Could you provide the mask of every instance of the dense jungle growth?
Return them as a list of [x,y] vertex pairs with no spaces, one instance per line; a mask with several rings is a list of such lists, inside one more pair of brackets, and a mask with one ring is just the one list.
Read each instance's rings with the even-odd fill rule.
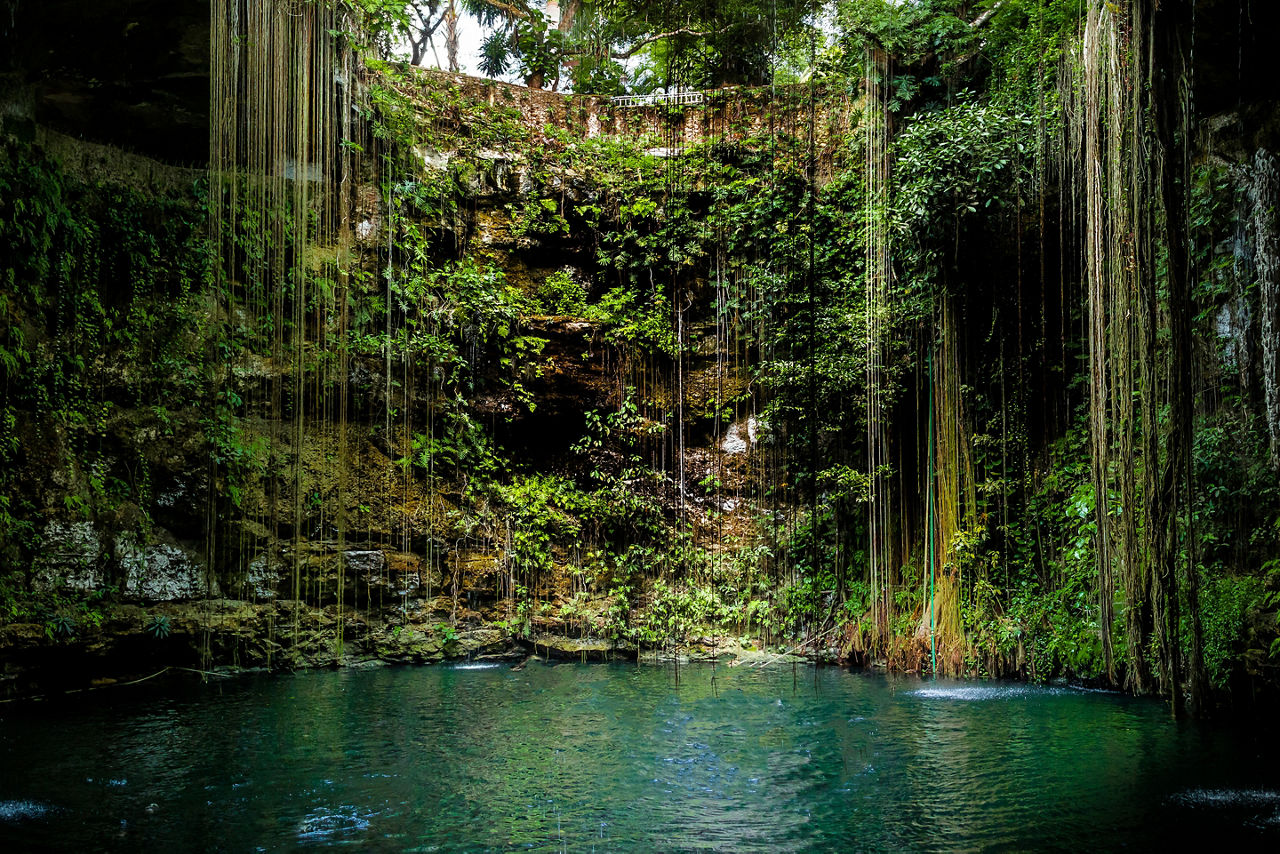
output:
[[[1280,129],[1273,10],[1247,0],[734,0],[406,3],[401,0],[214,0],[193,20],[117,10],[131,38],[170,41],[169,60],[47,59],[30,39],[52,12],[12,1],[5,17],[0,185],[0,647],[8,694],[99,666],[142,672],[150,664],[286,666],[504,653],[528,643],[570,655],[711,654],[734,643],[920,672],[1074,679],[1168,697],[1197,714],[1275,694],[1280,651]],[[518,76],[526,87],[414,67],[462,13],[489,25],[483,71]],[[152,113],[94,112],[145,87],[173,120],[173,135],[142,134]],[[208,92],[177,94],[168,62],[202,70]]]

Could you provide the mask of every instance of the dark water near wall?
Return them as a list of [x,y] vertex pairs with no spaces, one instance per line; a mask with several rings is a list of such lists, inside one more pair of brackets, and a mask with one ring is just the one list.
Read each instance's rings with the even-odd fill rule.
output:
[[505,666],[318,672],[181,689],[118,688],[75,702],[0,708],[0,850],[62,849],[269,850],[345,844],[363,850],[724,851],[1149,849],[1203,842],[1216,850],[1272,847],[1280,833],[1280,770],[1243,734],[1173,722],[1162,705],[1113,695],[999,683],[934,683],[827,669],[683,667],[678,686],[669,667],[532,664],[518,673]]

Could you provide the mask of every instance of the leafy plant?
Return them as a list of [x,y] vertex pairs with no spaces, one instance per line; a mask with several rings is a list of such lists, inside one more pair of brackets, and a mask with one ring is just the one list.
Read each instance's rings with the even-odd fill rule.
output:
[[56,640],[70,640],[76,637],[78,628],[76,621],[71,617],[61,613],[50,618],[46,623],[45,631],[47,636]]
[[148,619],[143,629],[156,640],[164,640],[170,636],[172,628],[170,619],[167,615],[159,614],[153,614]]
[[458,639],[457,627],[449,623],[443,622],[437,625],[437,632],[441,639],[442,643],[446,647],[455,643]]
[[553,273],[546,278],[539,288],[538,295],[543,313],[557,315],[581,316],[586,305],[586,289],[576,278],[571,268],[564,268]]

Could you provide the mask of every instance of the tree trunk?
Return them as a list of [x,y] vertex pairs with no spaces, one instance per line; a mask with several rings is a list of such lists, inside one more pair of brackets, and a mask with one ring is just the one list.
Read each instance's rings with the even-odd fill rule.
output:
[[582,0],[568,0],[566,4],[561,7],[560,18],[557,29],[562,33],[566,33],[570,31],[573,23],[581,9],[582,4]]
[[[1150,9],[1153,65],[1152,89],[1156,120],[1154,145],[1166,226],[1170,343],[1168,477],[1165,482],[1171,486],[1171,518],[1177,520],[1178,494],[1185,496],[1186,582],[1186,602],[1191,624],[1191,644],[1187,675],[1191,715],[1199,717],[1206,713],[1206,679],[1203,657],[1203,634],[1199,604],[1199,575],[1195,550],[1194,516],[1192,502],[1194,408],[1192,374],[1192,319],[1194,312],[1190,290],[1186,188],[1189,172],[1184,145],[1194,117],[1190,115],[1179,85],[1187,73],[1187,59],[1180,36],[1190,32],[1191,17],[1189,0],[1165,0]],[[1174,558],[1171,553],[1167,559],[1171,568]]]
[[456,0],[449,0],[448,6],[444,14],[444,21],[446,28],[446,43],[448,67],[450,72],[457,73],[460,69],[458,58],[459,39],[458,26],[458,16],[456,4]]

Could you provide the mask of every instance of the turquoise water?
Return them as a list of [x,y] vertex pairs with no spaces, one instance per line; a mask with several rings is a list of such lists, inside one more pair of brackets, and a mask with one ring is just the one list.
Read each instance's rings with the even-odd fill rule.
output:
[[210,685],[114,688],[68,702],[0,707],[0,849],[135,850],[160,844],[170,850],[273,850],[344,845],[378,851],[560,851],[1139,850],[1213,842],[1214,850],[1272,847],[1280,835],[1280,770],[1244,733],[1174,722],[1163,704],[1101,693],[1003,683],[928,682],[827,668],[683,667],[619,665],[533,664],[518,672],[503,665],[332,671],[237,679]]

